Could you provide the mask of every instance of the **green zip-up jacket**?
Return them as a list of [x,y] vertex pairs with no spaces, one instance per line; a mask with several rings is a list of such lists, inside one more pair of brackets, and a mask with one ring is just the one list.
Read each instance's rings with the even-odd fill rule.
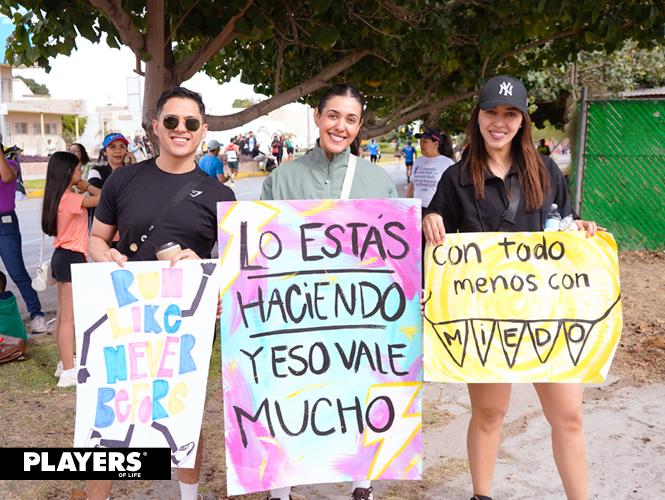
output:
[[[335,199],[339,199],[350,155],[350,147],[341,153],[333,154],[332,162],[328,160],[325,151],[317,146],[305,155],[295,160],[286,163],[273,170],[269,176],[264,181],[261,194],[261,200]],[[349,199],[393,198],[398,198],[397,190],[391,177],[383,168],[358,157]]]

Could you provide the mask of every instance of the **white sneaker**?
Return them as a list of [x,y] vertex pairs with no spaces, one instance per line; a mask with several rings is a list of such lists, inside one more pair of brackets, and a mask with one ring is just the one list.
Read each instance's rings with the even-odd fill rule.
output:
[[72,369],[70,370],[64,370],[61,375],[58,383],[57,384],[58,387],[71,387],[76,386],[77,380],[76,373],[76,369]]
[[32,320],[31,327],[31,333],[43,333],[47,331],[47,325],[44,316],[39,315],[41,316],[37,316]]
[[[55,377],[60,377],[62,373],[64,370],[62,361],[59,361],[56,371],[54,374]],[[73,359],[75,368],[77,367],[77,361],[75,356]]]

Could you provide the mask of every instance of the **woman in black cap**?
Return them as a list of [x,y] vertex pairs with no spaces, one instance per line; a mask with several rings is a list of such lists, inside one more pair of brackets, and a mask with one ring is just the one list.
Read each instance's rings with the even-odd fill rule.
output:
[[[551,205],[556,203],[562,216],[573,214],[564,177],[552,158],[537,154],[531,136],[531,122],[528,114],[526,89],[519,80],[506,76],[491,78],[483,88],[466,130],[468,145],[461,160],[443,174],[423,221],[423,232],[428,244],[442,244],[447,232],[524,231],[542,231]],[[554,457],[568,500],[588,500],[588,491],[586,457],[582,409],[582,388],[580,384],[566,383],[535,383],[535,387],[547,419],[551,426]],[[472,413],[467,436],[467,447],[475,500],[488,500],[499,445],[501,426],[510,402],[511,384],[468,384]],[[507,230],[503,220],[512,199],[519,200],[513,226]],[[588,238],[601,229],[593,222],[580,220],[575,216],[578,229],[585,231]]]

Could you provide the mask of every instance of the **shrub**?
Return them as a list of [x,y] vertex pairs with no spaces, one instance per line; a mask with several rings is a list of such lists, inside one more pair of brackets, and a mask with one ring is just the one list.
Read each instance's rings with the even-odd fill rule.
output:
[[18,159],[20,163],[29,163],[44,162],[48,162],[50,157],[46,156],[34,155],[19,154]]

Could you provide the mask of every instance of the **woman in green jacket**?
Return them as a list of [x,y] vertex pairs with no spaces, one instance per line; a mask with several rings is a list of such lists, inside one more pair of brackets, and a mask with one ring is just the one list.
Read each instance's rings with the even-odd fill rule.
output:
[[[333,85],[322,97],[314,113],[314,119],[320,136],[315,147],[303,156],[280,166],[271,172],[264,182],[261,195],[261,200],[332,199],[339,199],[351,154],[358,155],[359,139],[357,135],[362,124],[363,100],[357,89],[347,84]],[[398,198],[397,191],[391,177],[383,168],[358,157],[349,199],[386,198]]]
[[[335,199],[340,199],[348,165],[354,154],[356,163],[348,199],[386,198],[397,198],[397,191],[393,181],[384,169],[357,156],[360,142],[358,133],[363,121],[362,116],[364,103],[357,89],[347,83],[333,86],[323,94],[314,113],[314,120],[319,130],[319,138],[315,147],[302,157],[284,164],[273,170],[264,182],[260,200]],[[373,500],[369,480],[352,482],[352,500]],[[272,490],[269,499],[290,500],[290,487]]]

